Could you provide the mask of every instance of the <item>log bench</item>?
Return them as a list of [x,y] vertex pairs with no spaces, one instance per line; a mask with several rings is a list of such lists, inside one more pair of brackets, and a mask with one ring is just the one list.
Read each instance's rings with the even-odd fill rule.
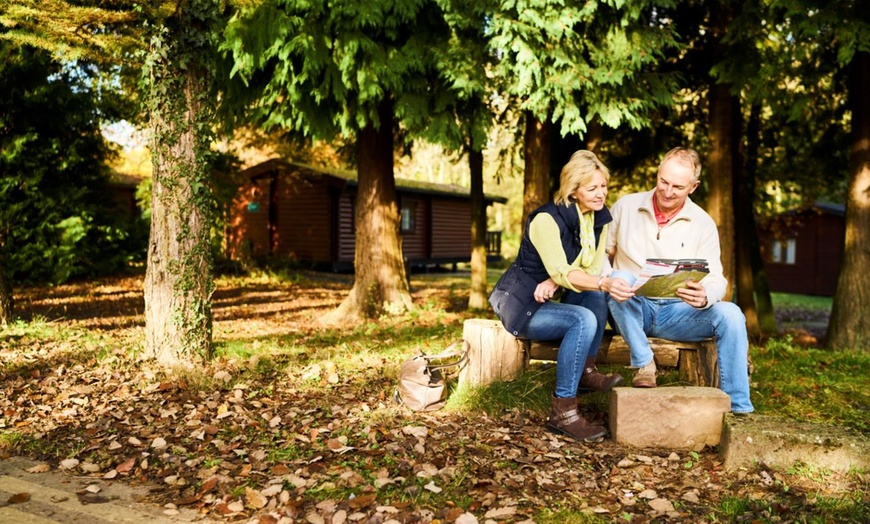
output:
[[[472,386],[481,386],[497,381],[511,381],[526,369],[531,359],[542,360],[556,360],[560,340],[533,342],[517,338],[505,330],[499,320],[481,319],[467,319],[463,327],[463,339],[467,342],[468,360],[459,375],[459,383]],[[677,367],[681,381],[697,386],[718,387],[719,383],[716,343],[711,339],[699,342],[685,342],[654,338],[649,338],[657,367]],[[596,359],[599,364],[615,364],[630,365],[630,351],[623,338],[611,331],[606,331]]]

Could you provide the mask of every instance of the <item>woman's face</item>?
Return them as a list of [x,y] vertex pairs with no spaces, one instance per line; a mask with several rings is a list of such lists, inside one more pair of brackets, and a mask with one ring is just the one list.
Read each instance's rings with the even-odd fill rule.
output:
[[573,194],[582,213],[599,210],[604,207],[607,194],[607,183],[603,174],[596,170],[591,180],[586,184],[579,186]]

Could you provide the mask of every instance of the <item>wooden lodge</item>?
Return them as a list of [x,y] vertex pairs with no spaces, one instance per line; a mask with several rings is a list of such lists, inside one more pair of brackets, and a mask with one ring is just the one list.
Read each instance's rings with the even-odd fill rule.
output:
[[810,208],[785,213],[759,224],[760,243],[767,276],[771,291],[824,296],[831,296],[835,293],[841,260],[843,256],[845,233],[845,208],[843,204],[817,203]]
[[[355,249],[354,207],[357,190],[356,174],[348,171],[319,168],[273,159],[244,170],[241,174],[243,182],[233,203],[226,244],[227,256],[233,260],[282,258],[333,271],[345,271],[353,268]],[[401,214],[401,231],[403,251],[408,267],[425,267],[471,261],[471,207],[469,190],[458,186],[409,181],[396,179],[396,188]],[[500,232],[487,232],[487,254],[493,258],[500,257]],[[503,197],[486,195],[486,204],[507,202]]]

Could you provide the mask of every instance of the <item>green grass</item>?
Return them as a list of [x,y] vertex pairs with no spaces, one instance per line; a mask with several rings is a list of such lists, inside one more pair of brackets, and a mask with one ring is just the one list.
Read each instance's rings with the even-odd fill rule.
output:
[[797,420],[838,424],[870,434],[870,391],[867,387],[867,375],[870,370],[870,352],[843,350],[835,351],[806,348],[793,345],[789,337],[770,339],[764,346],[750,348],[755,370],[752,380],[752,400],[758,413],[783,415]]
[[801,309],[813,311],[830,311],[832,306],[832,297],[817,296],[774,292],[771,297],[773,303],[774,309]]

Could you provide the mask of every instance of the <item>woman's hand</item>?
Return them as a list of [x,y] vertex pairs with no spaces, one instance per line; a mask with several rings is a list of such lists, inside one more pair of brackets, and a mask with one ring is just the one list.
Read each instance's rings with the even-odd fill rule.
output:
[[559,287],[553,279],[551,278],[538,284],[535,291],[534,296],[535,300],[540,303],[544,303],[552,298]]
[[692,280],[686,280],[686,288],[681,288],[676,291],[676,295],[686,303],[696,308],[703,308],[707,306],[708,302],[706,290],[699,282]]
[[602,290],[608,292],[613,299],[619,302],[623,302],[631,298],[635,295],[631,285],[625,280],[621,278],[611,278],[607,277],[602,283]]

